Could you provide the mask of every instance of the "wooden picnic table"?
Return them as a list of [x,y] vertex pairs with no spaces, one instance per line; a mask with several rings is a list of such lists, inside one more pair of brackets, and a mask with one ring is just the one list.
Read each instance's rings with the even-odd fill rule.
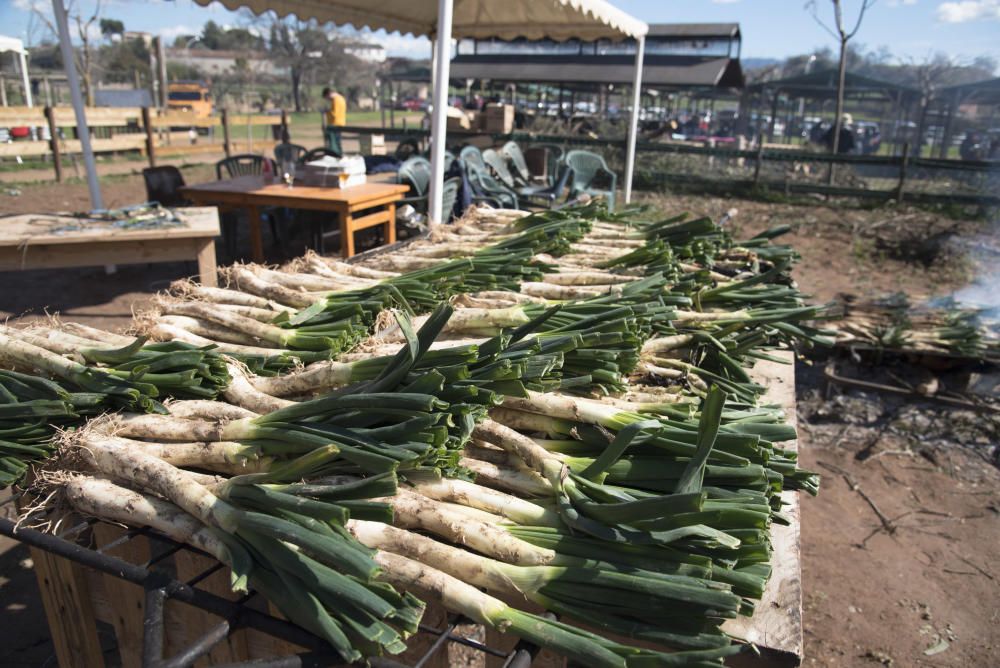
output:
[[343,189],[300,185],[290,188],[283,183],[266,183],[262,176],[242,176],[236,178],[189,186],[180,189],[183,195],[195,204],[216,205],[223,209],[244,209],[249,217],[253,261],[264,262],[264,257],[261,230],[261,207],[274,207],[333,212],[338,215],[341,239],[341,253],[346,258],[355,254],[354,232],[379,225],[385,225],[385,239],[387,244],[395,243],[395,203],[401,199],[409,189],[407,185],[371,182]]
[[22,214],[0,218],[0,270],[20,270],[197,260],[201,284],[209,286],[217,285],[214,241],[219,234],[218,214],[214,208],[191,208],[174,209],[175,215],[184,225],[141,228],[117,227],[108,221],[63,213],[53,214]]

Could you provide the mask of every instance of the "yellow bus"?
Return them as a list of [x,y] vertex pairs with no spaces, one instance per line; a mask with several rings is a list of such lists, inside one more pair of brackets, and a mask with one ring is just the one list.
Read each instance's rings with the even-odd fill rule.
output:
[[168,83],[167,100],[169,110],[194,112],[197,117],[210,117],[213,112],[213,105],[207,85],[201,82],[185,81]]

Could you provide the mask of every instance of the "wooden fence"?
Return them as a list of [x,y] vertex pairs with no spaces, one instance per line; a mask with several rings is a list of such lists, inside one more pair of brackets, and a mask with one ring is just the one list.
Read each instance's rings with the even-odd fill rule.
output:
[[[138,151],[147,156],[150,166],[156,166],[157,150],[170,146],[160,134],[174,128],[214,129],[221,127],[223,134],[222,148],[227,156],[233,153],[230,126],[287,126],[287,115],[283,110],[280,115],[244,115],[230,114],[224,109],[218,116],[200,117],[191,112],[162,111],[146,107],[124,108],[92,107],[85,110],[88,126],[91,130],[91,143],[95,153]],[[35,136],[41,136],[37,130],[47,129],[50,139],[16,141],[0,145],[0,159],[16,157],[40,157],[51,159],[57,182],[63,179],[62,163],[65,155],[81,153],[80,141],[76,137],[76,120],[72,107],[0,107],[0,127],[27,127],[36,129]]]

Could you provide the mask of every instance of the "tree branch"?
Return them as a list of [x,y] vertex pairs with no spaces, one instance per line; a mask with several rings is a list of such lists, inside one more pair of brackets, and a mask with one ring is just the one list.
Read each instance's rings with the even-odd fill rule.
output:
[[847,36],[848,40],[853,38],[860,28],[864,17],[868,9],[872,7],[875,4],[876,0],[864,0],[860,9],[856,23],[852,31]]
[[835,39],[839,40],[840,39],[839,35],[819,18],[818,9],[816,0],[810,0],[806,3],[805,7],[810,13],[814,20],[829,34]]

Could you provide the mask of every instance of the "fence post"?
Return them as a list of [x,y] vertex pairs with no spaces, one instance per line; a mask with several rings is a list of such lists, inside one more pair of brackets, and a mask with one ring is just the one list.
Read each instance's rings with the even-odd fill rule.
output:
[[224,108],[221,112],[221,117],[224,139],[224,151],[226,156],[230,157],[232,153],[230,134],[230,130],[228,110]]
[[900,164],[899,177],[899,181],[896,190],[895,198],[897,203],[902,203],[904,196],[904,189],[907,172],[909,157],[910,145],[908,141],[903,144],[903,150]]
[[56,125],[54,109],[52,106],[46,106],[44,112],[46,117],[50,135],[50,147],[53,158],[53,163],[57,183],[62,181],[62,169],[60,148],[58,138],[58,130]]
[[758,144],[755,158],[755,162],[753,182],[753,187],[757,188],[759,184],[761,170],[763,159],[763,148],[764,146],[763,137],[761,134]]
[[155,150],[156,148],[155,130],[152,118],[151,109],[148,107],[142,107],[142,119],[146,134],[146,149],[148,160],[150,167],[156,167],[156,162]]
[[283,108],[281,111],[281,141],[285,143],[290,143],[290,136],[288,128],[288,120],[287,111]]

